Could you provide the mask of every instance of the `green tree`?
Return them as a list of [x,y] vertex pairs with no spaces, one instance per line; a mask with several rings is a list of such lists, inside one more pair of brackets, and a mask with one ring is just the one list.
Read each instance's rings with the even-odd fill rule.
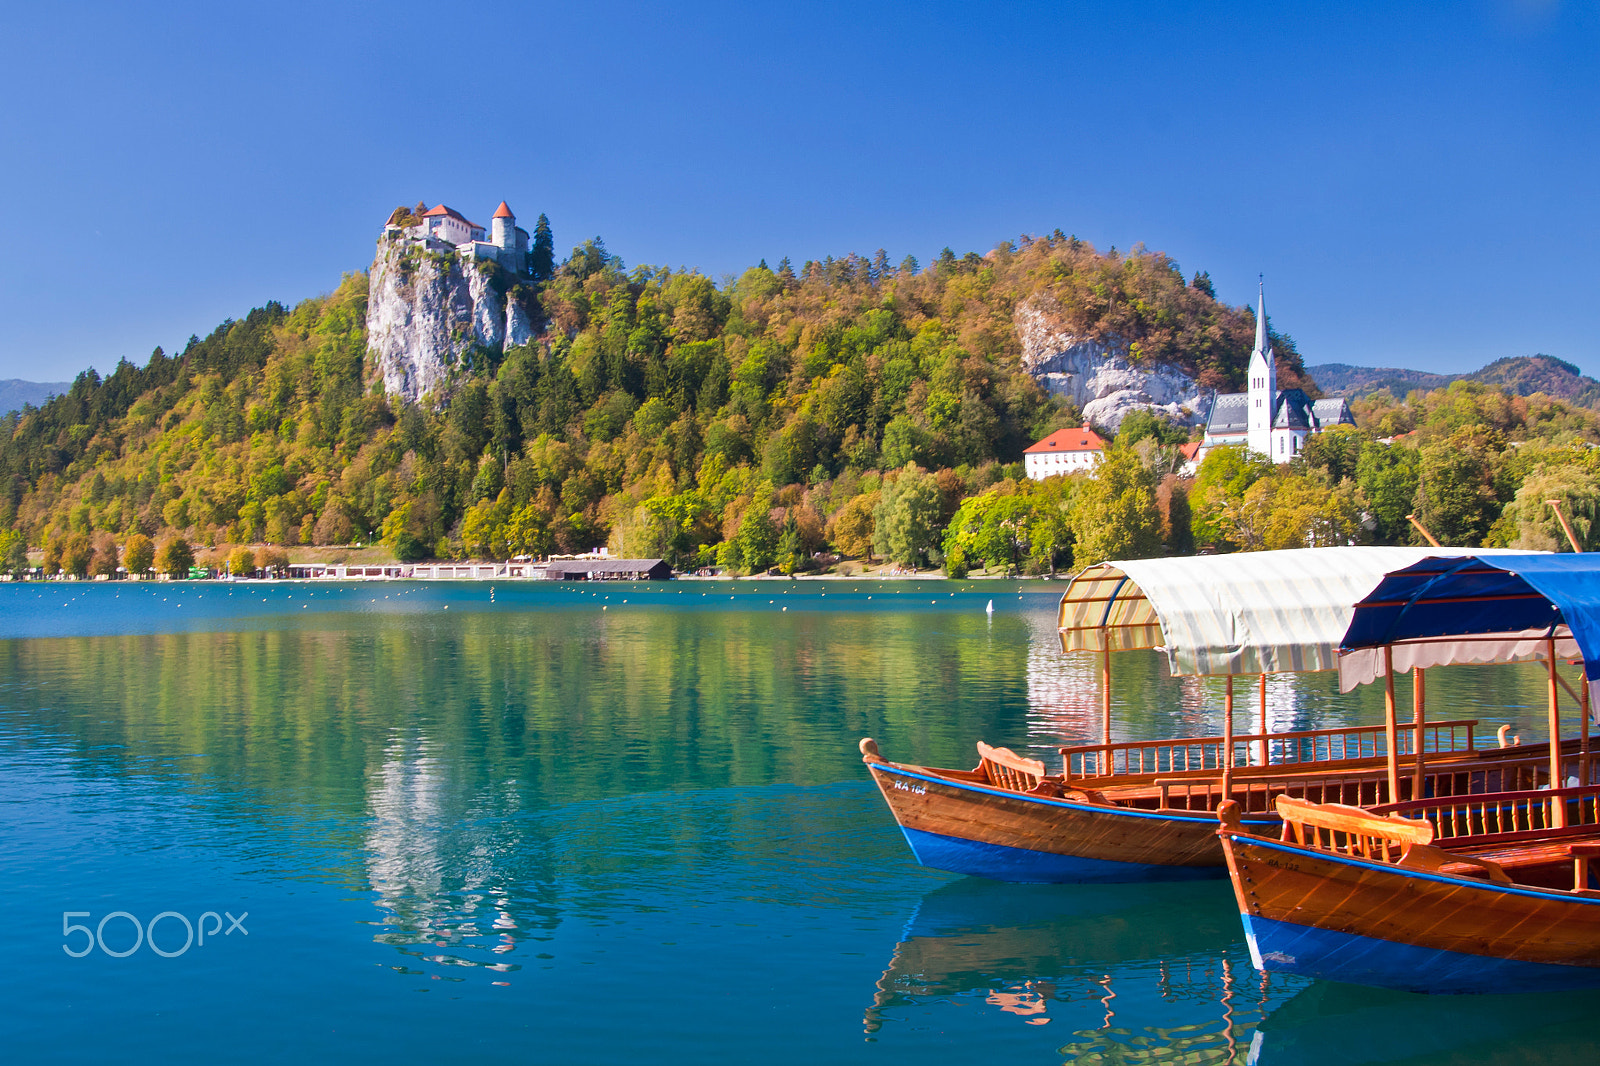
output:
[[230,574],[236,577],[247,576],[254,573],[257,568],[254,551],[248,546],[236,546],[228,555],[228,567]]
[[147,574],[153,569],[155,554],[155,548],[151,538],[141,533],[135,533],[130,535],[124,547],[123,556],[123,565],[130,574]]
[[776,549],[777,564],[782,574],[791,575],[806,568],[807,557],[800,529],[796,518],[792,510],[786,517]]
[[0,571],[16,576],[28,568],[26,537],[20,531],[13,529],[0,529]]
[[1229,521],[1227,517],[1229,509],[1241,503],[1247,490],[1258,480],[1271,474],[1274,468],[1270,459],[1250,451],[1243,445],[1226,445],[1210,449],[1200,466],[1190,497],[1192,537],[1195,545],[1225,545],[1233,543],[1228,539]]
[[930,548],[938,543],[943,508],[936,478],[913,463],[907,463],[893,481],[886,484],[874,513],[874,548],[880,555],[902,565],[915,566],[926,562]]
[[1575,464],[1562,464],[1538,468],[1524,480],[1512,503],[1506,507],[1501,524],[1508,525],[1507,545],[1524,550],[1570,552],[1572,547],[1549,500],[1558,500],[1581,549],[1586,552],[1600,550],[1600,483],[1588,468]]
[[1493,438],[1480,428],[1464,427],[1455,431],[1446,439],[1427,444],[1421,449],[1418,486],[1414,507],[1418,519],[1443,545],[1473,547],[1481,545],[1499,514],[1500,506],[1494,487],[1494,460],[1499,457]]
[[1402,544],[1414,542],[1416,535],[1406,516],[1410,513],[1416,499],[1419,477],[1420,456],[1416,448],[1366,441],[1362,445],[1356,468],[1356,481],[1365,499],[1376,526],[1374,536],[1379,543]]
[[756,486],[755,491],[741,518],[732,543],[737,555],[737,567],[749,573],[766,570],[774,564],[780,532],[770,516],[775,501],[771,483],[763,482]]
[[1337,484],[1341,481],[1358,478],[1359,460],[1364,450],[1365,438],[1355,426],[1336,425],[1323,432],[1308,436],[1296,464],[1320,475],[1330,484]]
[[74,533],[67,539],[63,549],[61,564],[63,570],[77,577],[82,578],[87,576],[93,556],[92,546],[88,536],[83,533]]
[[1243,499],[1229,511],[1232,541],[1248,550],[1269,550],[1354,544],[1362,535],[1363,502],[1355,485],[1349,481],[1333,487],[1319,479],[1297,474],[1288,473],[1258,480],[1247,490]]
[[844,556],[861,557],[869,564],[873,561],[874,513],[881,498],[881,491],[874,490],[851,497],[831,521],[828,535],[835,548]]
[[1144,558],[1159,554],[1161,547],[1161,524],[1156,502],[1156,482],[1152,472],[1133,448],[1113,444],[1106,448],[1090,479],[1080,490],[1072,520],[1075,543],[1075,565],[1085,566],[1110,559]]
[[155,569],[174,579],[187,578],[195,560],[192,546],[181,536],[173,535],[164,540],[155,555],[154,562]]
[[554,245],[552,229],[545,214],[541,212],[535,224],[529,255],[529,272],[536,281],[546,281],[554,275]]

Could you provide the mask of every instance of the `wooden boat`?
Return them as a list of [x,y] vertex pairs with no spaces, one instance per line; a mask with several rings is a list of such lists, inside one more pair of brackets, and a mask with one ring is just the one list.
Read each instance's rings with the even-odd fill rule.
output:
[[[1265,673],[1333,668],[1354,603],[1374,587],[1388,569],[1429,557],[1426,551],[1401,548],[1328,548],[1231,556],[1121,562],[1090,568],[1073,580],[1062,600],[1060,629],[1064,651],[1097,650],[1102,656],[1102,743],[1061,748],[1063,771],[1050,775],[1042,762],[979,742],[979,766],[967,771],[889,762],[870,738],[861,740],[861,755],[921,865],[1013,881],[1068,882],[1178,880],[1226,875],[1213,814],[1225,798],[1242,804],[1244,825],[1267,831],[1280,824],[1274,803],[1278,795],[1367,806],[1402,799],[1537,787],[1548,780],[1550,760],[1542,748],[1486,749],[1478,747],[1473,721],[1425,722],[1420,672],[1414,684],[1414,721],[1399,729],[1391,684],[1384,726],[1234,735],[1233,677],[1250,673]],[[1111,740],[1110,651],[1158,647],[1166,651],[1173,672],[1227,677],[1223,735],[1170,741]],[[1398,769],[1401,757],[1413,765],[1403,780]]]
[[[1600,830],[1595,817],[1600,787],[1468,796],[1448,805],[1425,800],[1446,818],[1499,820],[1532,827],[1464,841],[1449,850],[1434,845],[1434,828],[1427,820],[1400,818],[1332,804],[1310,804],[1283,796],[1276,801],[1285,823],[1282,839],[1247,831],[1232,800],[1222,805],[1220,834],[1253,960],[1258,969],[1419,992],[1444,993],[1526,991],[1600,987],[1600,891],[1592,887],[1591,862],[1600,856]],[[1568,834],[1548,831],[1555,808],[1565,810]]]
[[[1227,875],[1216,834],[1216,808],[1226,798],[1245,805],[1242,823],[1258,831],[1275,831],[1281,823],[1273,802],[1280,796],[1355,804],[1380,804],[1388,798],[1388,772],[1383,757],[1235,769],[1226,788],[1216,771],[1091,783],[1045,773],[1044,764],[979,742],[979,766],[969,770],[899,764],[883,760],[873,739],[865,738],[860,745],[863,758],[920,865],[1007,881],[1059,883],[1186,880]],[[1440,796],[1538,786],[1549,779],[1544,745],[1497,749],[1456,749],[1444,740],[1428,757],[1422,794]],[[1273,735],[1272,741],[1329,741],[1369,746],[1383,726]],[[1428,723],[1429,734],[1468,733],[1472,722]],[[1403,778],[1400,794],[1409,796],[1415,779]],[[1261,737],[1240,736],[1235,743],[1252,744]],[[1208,738],[1188,743],[1219,746]],[[1575,748],[1565,757],[1570,770]]]
[[[1560,691],[1576,696],[1583,717],[1578,786],[1411,800],[1366,811],[1281,797],[1274,802],[1285,822],[1279,838],[1246,824],[1236,803],[1221,804],[1219,833],[1254,963],[1261,969],[1419,992],[1497,992],[1600,987],[1600,788],[1588,782],[1590,690],[1600,672],[1600,562],[1586,556],[1535,556],[1486,560],[1427,560],[1392,575],[1357,607],[1344,643],[1350,669],[1341,668],[1342,681],[1371,680],[1378,661],[1391,679],[1394,664],[1541,660],[1547,665],[1551,735],[1560,736]],[[1575,693],[1558,672],[1558,661],[1574,651],[1583,658],[1586,676]],[[1549,776],[1562,785],[1566,767],[1552,749]]]

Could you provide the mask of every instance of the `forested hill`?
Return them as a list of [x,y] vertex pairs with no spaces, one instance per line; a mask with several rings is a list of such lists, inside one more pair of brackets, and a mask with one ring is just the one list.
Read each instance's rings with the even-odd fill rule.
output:
[[[1254,335],[1252,312],[1217,303],[1204,273],[1189,280],[1161,253],[1104,253],[1061,233],[959,257],[947,251],[930,267],[855,256],[771,269],[764,262],[720,286],[696,272],[626,266],[596,241],[585,243],[541,285],[542,332],[531,345],[467,359],[444,405],[402,406],[381,394],[365,355],[366,276],[348,275],[335,292],[288,307],[271,302],[169,356],[158,350],[143,367],[123,361],[107,377],[84,373],[66,394],[7,422],[0,448],[0,524],[55,552],[72,536],[110,546],[131,536],[182,536],[195,543],[338,544],[381,537],[404,557],[586,550],[609,541],[617,551],[752,568],[773,561],[779,546],[762,542],[770,523],[792,561],[830,546],[854,555],[871,548],[872,513],[896,473],[911,465],[937,486],[939,521],[947,520],[962,498],[1019,475],[1022,448],[1078,416],[1022,372],[1014,316],[1020,303],[1038,297],[1065,332],[1087,339],[1117,338],[1134,362],[1175,364],[1212,387],[1239,388]],[[1278,337],[1284,384],[1300,383],[1300,359],[1288,337]],[[760,526],[735,549],[741,528]]]
[[1397,399],[1403,399],[1410,391],[1442,388],[1459,379],[1506,387],[1515,395],[1526,396],[1541,393],[1600,411],[1600,381],[1582,374],[1578,367],[1554,357],[1541,355],[1501,358],[1473,373],[1448,375],[1393,368],[1374,368],[1324,363],[1308,370],[1324,393],[1352,397],[1363,396],[1378,390],[1387,390]]

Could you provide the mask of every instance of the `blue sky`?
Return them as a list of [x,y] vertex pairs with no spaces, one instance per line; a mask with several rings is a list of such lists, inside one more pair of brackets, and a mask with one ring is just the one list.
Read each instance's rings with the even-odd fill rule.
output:
[[756,263],[887,249],[893,259],[986,249],[1004,239],[1061,228],[1104,247],[1143,244],[1212,275],[1222,299],[1247,302],[1264,272],[1275,327],[1294,336],[1307,360],[1464,372],[1500,356],[1550,352],[1600,377],[1600,4],[1464,0],[1451,4],[994,4],[353,4],[17,5],[7,14],[7,61],[0,69],[0,195],[12,240],[0,263],[0,378],[59,379],[181,343],[272,298],[290,303],[334,287],[342,272],[365,268],[381,224],[395,204],[444,201],[483,223],[503,197],[527,227],[542,210],[552,221],[559,253],[596,234],[627,262],[696,267],[717,278]]

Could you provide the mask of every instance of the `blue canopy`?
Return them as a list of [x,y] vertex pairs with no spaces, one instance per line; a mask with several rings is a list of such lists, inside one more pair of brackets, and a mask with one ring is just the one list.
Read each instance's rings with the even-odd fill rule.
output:
[[1512,661],[1545,658],[1551,638],[1556,640],[1558,657],[1582,656],[1590,685],[1600,682],[1600,554],[1514,554],[1486,557],[1428,558],[1387,575],[1370,594],[1358,602],[1340,648],[1341,688],[1347,690],[1380,674],[1376,649],[1393,647],[1397,669],[1461,662]]

